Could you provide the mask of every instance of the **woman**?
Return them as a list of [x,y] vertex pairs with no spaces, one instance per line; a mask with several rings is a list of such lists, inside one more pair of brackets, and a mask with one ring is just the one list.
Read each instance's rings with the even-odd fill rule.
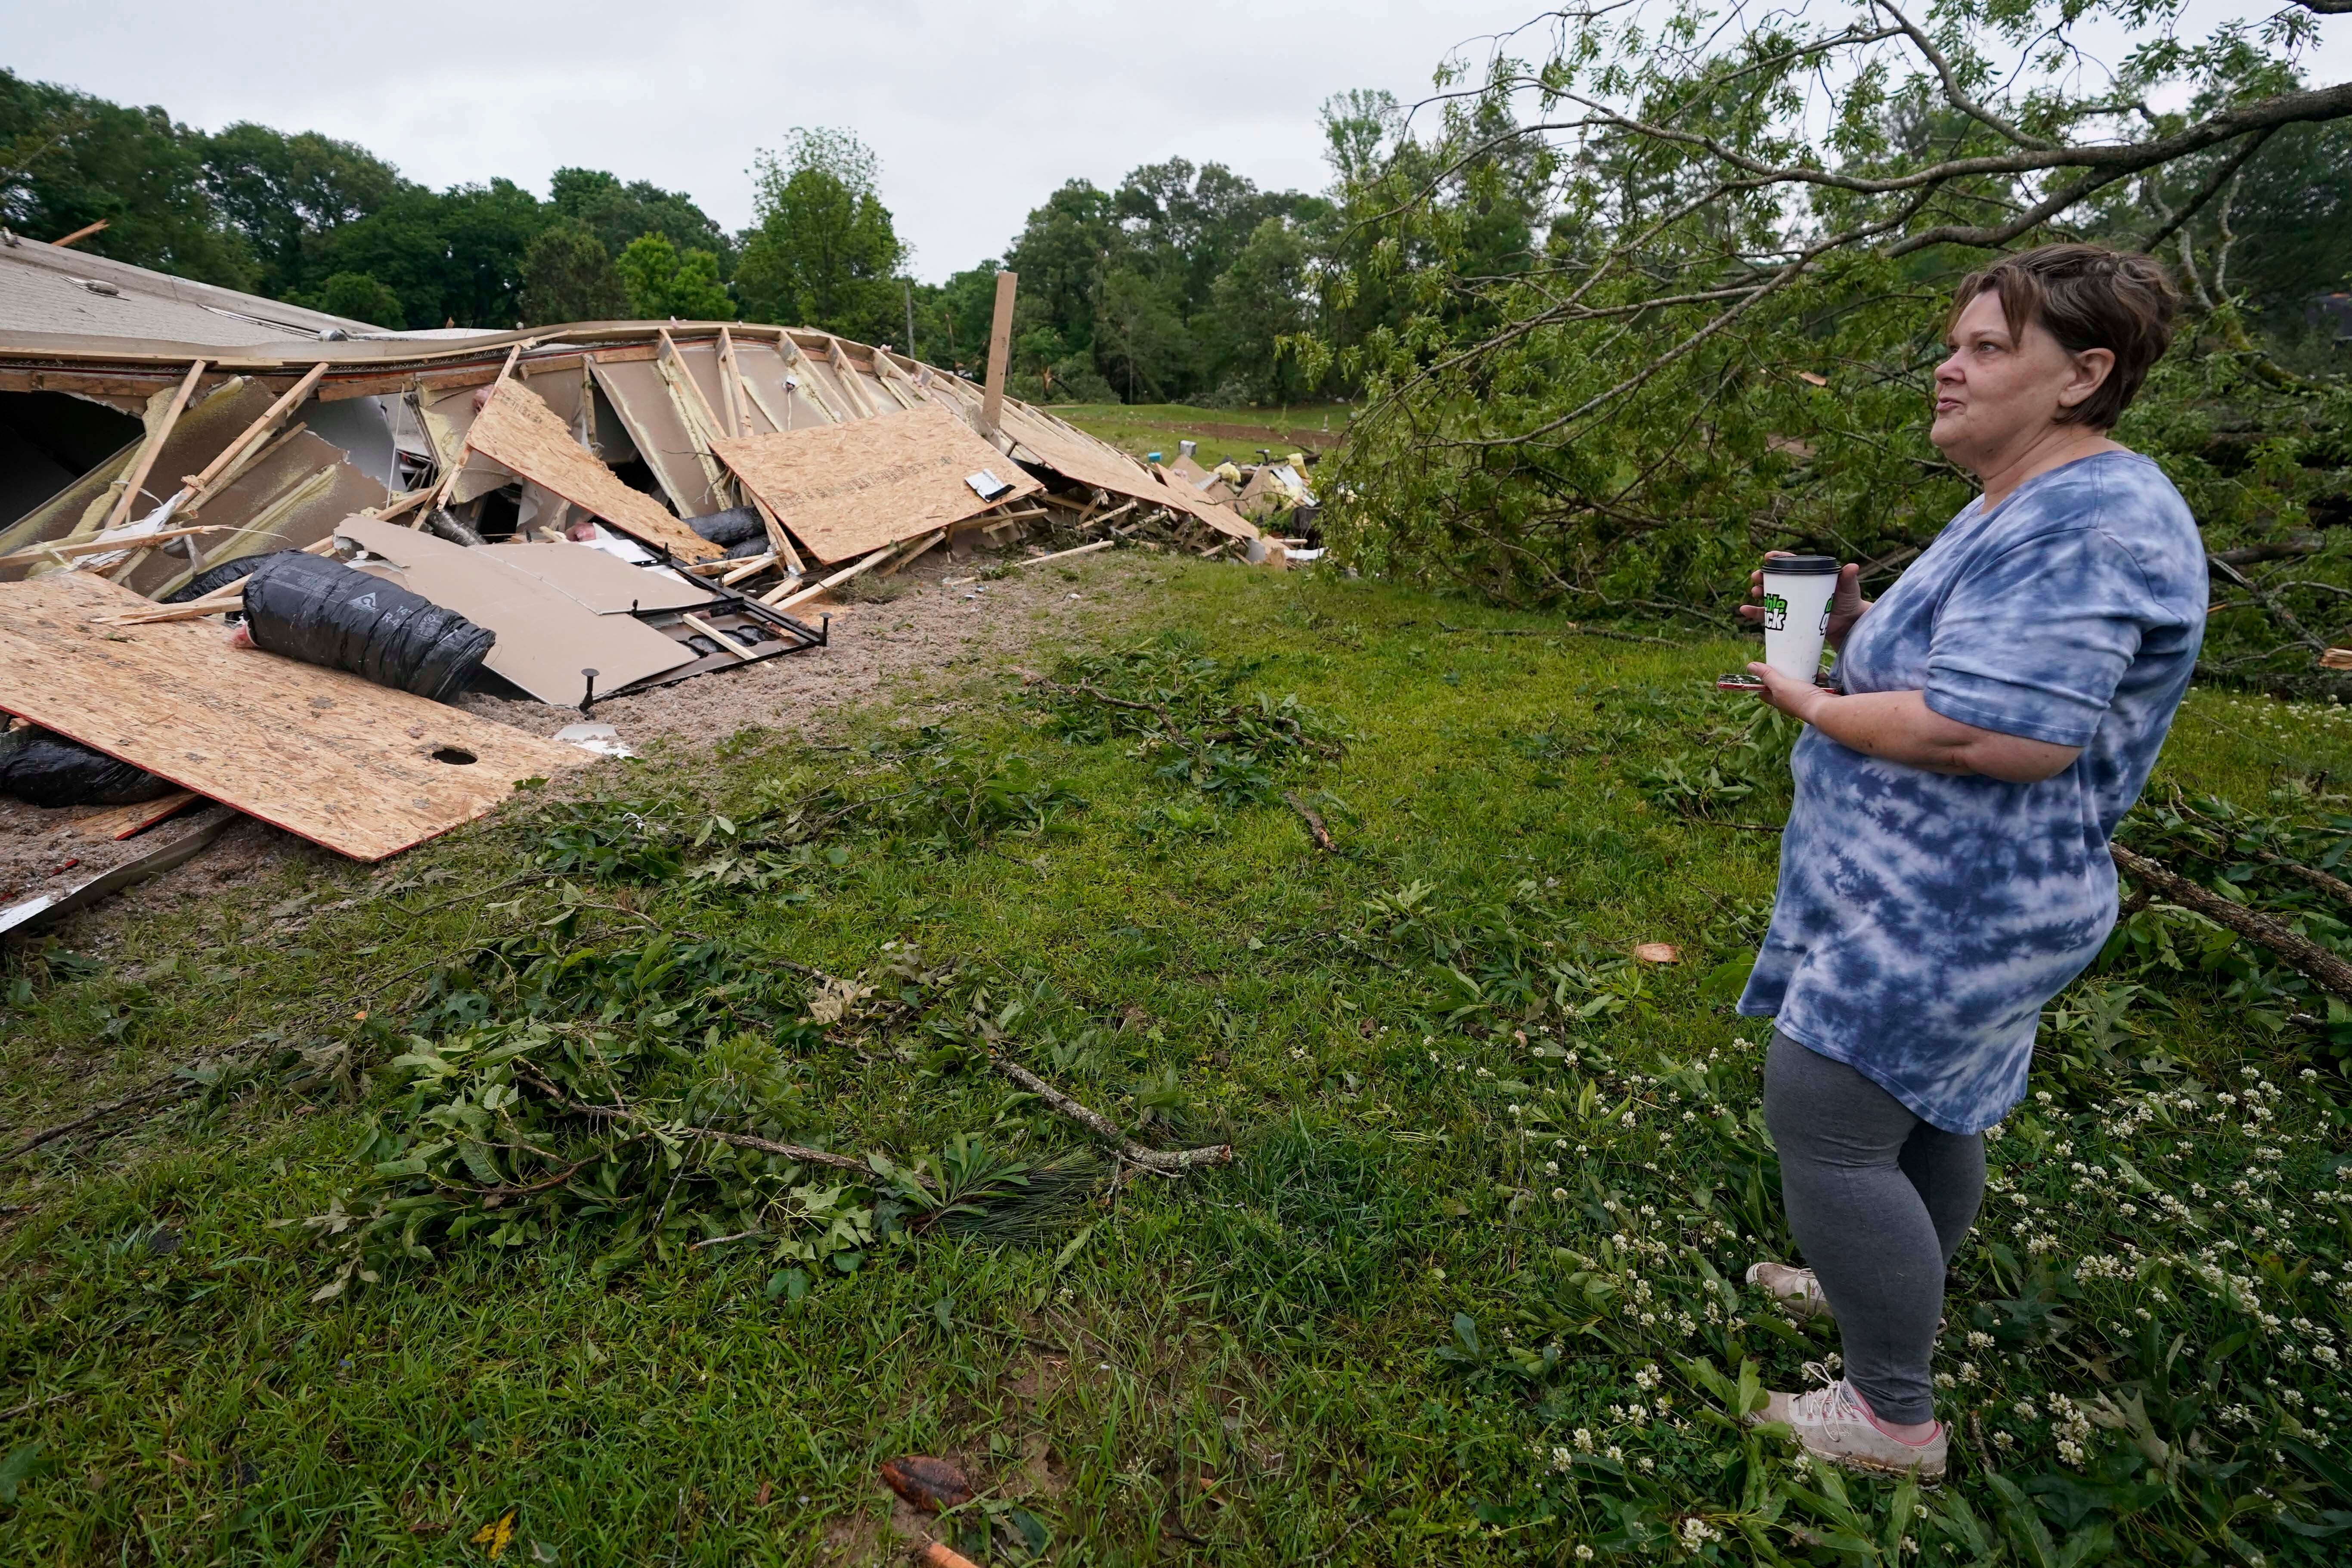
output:
[[1839,654],[1834,691],[1751,663],[1767,701],[1808,725],[1791,757],[1796,787],[1772,921],[1739,1011],[1777,1020],[1765,1069],[1764,1109],[1781,1162],[1786,1217],[1810,1268],[1759,1263],[1748,1275],[1797,1310],[1834,1314],[1843,1336],[1843,1379],[1810,1394],[1774,1394],[1754,1419],[1788,1422],[1808,1453],[1857,1468],[1941,1478],[1948,1442],[1933,1414],[1930,1369],[1948,1265],[1977,1214],[1984,1182],[1983,1134],[2022,1098],[2040,1010],[2097,954],[2116,917],[2116,887],[2106,839],[2142,788],[2190,677],[2202,634],[2208,584],[2202,542],[2182,498],[2154,464],[2105,437],[2168,343],[2177,295],[2152,258],[2070,244],[2011,256],[1963,283],[1947,332],[1951,355],[1936,370],[1932,441],[1982,489],[1876,604],[1858,597],[1859,567],[1843,567],[1829,626]]

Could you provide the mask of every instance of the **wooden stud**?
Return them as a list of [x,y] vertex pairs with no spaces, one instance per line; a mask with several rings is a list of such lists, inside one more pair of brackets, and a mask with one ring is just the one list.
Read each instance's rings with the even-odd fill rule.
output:
[[835,574],[816,584],[794,592],[789,583],[761,598],[760,602],[779,609],[788,609],[814,597],[881,563],[899,549],[900,544],[893,543],[873,552],[859,562]]
[[183,498],[173,513],[194,511],[213,492],[226,483],[229,469],[242,467],[241,461],[278,423],[310,394],[327,371],[327,363],[321,360],[220,452],[200,473],[183,479]]
[[189,536],[220,531],[233,525],[204,524],[158,531],[152,533],[116,539],[91,538],[78,542],[50,542],[0,557],[0,566],[25,564],[129,550],[139,550]]
[[175,391],[162,417],[142,446],[107,522],[101,527],[103,532],[121,526],[128,519],[153,464],[176,425],[205,368],[205,360],[196,359]]
[[978,427],[982,437],[992,438],[1001,434],[1001,418],[1018,274],[1009,271],[998,272],[984,395]]
[[860,417],[873,417],[879,412],[864,387],[839,339],[828,336],[828,358],[835,371],[845,395],[856,406]]
[[845,416],[835,408],[815,375],[809,357],[793,338],[787,328],[777,328],[778,351],[788,372],[797,372],[794,377],[799,388],[831,423],[844,423]]
[[718,349],[720,380],[731,433],[746,437],[754,434],[743,394],[748,392],[729,330],[723,326],[719,330]]
[[738,583],[776,565],[777,558],[774,552],[771,552],[734,564],[733,570],[726,572],[719,579],[721,586],[731,586]]
[[713,641],[722,649],[740,658],[748,659],[752,657],[749,651],[736,643],[705,620],[690,613],[680,616],[683,622]]
[[948,538],[948,531],[942,530],[931,534],[881,569],[877,575],[886,576],[893,575]]
[[1014,559],[999,563],[1007,569],[1024,568],[1109,549],[1120,542],[1114,540],[1105,540],[1075,548],[1041,556]]
[[666,327],[660,330],[660,343],[668,353],[655,363],[695,449],[711,499],[724,507],[732,490],[728,475],[709,447],[711,437],[724,433]]
[[741,488],[761,517],[772,547],[772,552],[782,560],[790,575],[798,578],[805,575],[805,568],[793,543],[788,531],[765,500],[747,482]]

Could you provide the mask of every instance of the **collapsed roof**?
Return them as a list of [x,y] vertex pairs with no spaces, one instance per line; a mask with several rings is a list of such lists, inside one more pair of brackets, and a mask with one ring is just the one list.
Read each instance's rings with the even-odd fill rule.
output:
[[[1028,473],[1168,509],[1213,536],[1246,541],[1257,532],[1235,512],[1042,410],[1007,397],[995,429],[981,432],[982,389],[909,357],[814,331],[721,322],[589,321],[503,332],[395,332],[31,242],[0,245],[0,557],[87,542],[147,519],[239,442],[231,461],[163,521],[215,530],[172,542],[110,576],[153,598],[171,594],[204,570],[246,554],[315,543],[353,511],[387,512],[426,489],[490,533],[520,535],[564,508],[652,543],[681,544],[688,532],[661,524],[764,502],[793,444],[766,438],[918,411],[942,412]],[[511,386],[495,438],[468,440],[499,384]],[[842,559],[780,518],[782,543],[820,564]],[[862,444],[864,462],[890,468],[896,427]],[[0,567],[0,579],[48,569],[38,561]],[[620,484],[603,484],[578,461],[584,454]],[[567,432],[572,451],[551,450],[545,433]]]
[[[543,703],[567,705],[784,655],[825,640],[789,612],[868,569],[893,572],[964,527],[996,535],[1058,506],[1080,533],[1165,518],[1169,536],[1208,555],[1238,542],[1261,552],[1258,531],[1191,476],[1144,464],[1057,418],[902,354],[811,330],[713,321],[597,321],[502,331],[397,332],[19,239],[0,231],[0,712],[349,854],[373,859],[487,810],[514,781],[579,763],[582,753],[461,724],[322,622],[315,658],[259,638],[273,625],[245,595],[318,579],[383,626],[382,599],[457,618],[476,666]],[[210,616],[247,614],[250,653],[230,654]]]

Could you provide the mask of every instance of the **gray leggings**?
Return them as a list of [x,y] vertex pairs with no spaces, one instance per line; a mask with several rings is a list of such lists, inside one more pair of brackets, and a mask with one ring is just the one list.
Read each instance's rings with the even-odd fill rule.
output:
[[1934,1419],[1930,1371],[1948,1267],[1978,1213],[1986,1179],[1983,1136],[1953,1134],[1929,1125],[1854,1068],[1813,1051],[1774,1030],[1764,1075],[1764,1112],[1780,1156],[1787,1224],[1835,1313],[1842,1335],[1844,1377],[1883,1421],[1902,1426]]

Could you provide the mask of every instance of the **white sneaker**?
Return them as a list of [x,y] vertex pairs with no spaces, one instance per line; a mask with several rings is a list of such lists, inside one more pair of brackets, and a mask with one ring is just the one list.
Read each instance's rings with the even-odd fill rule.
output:
[[1914,1475],[1924,1485],[1939,1485],[1946,1474],[1948,1447],[1947,1431],[1939,1423],[1928,1437],[1915,1443],[1895,1437],[1878,1425],[1861,1398],[1841,1379],[1822,1389],[1801,1394],[1771,1392],[1763,1409],[1748,1416],[1748,1424],[1784,1423],[1790,1426],[1804,1452],[1819,1459],[1855,1470],[1882,1475]]
[[1834,1318],[1834,1313],[1812,1270],[1765,1260],[1749,1266],[1744,1276],[1747,1284],[1762,1288],[1791,1316],[1801,1319],[1817,1317]]

